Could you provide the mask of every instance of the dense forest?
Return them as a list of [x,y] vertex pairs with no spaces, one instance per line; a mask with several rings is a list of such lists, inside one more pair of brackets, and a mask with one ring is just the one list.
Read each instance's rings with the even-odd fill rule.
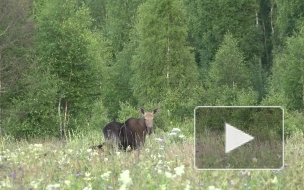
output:
[[246,0],[232,1],[209,0],[0,0],[0,136],[6,135],[17,138],[48,137],[64,137],[70,132],[100,130],[108,121],[121,120],[126,117],[137,117],[137,108],[142,107],[149,111],[156,107],[160,108],[160,113],[156,119],[156,127],[167,131],[169,125],[185,122],[189,123],[189,132],[193,131],[193,111],[195,106],[214,105],[232,106],[237,105],[247,106],[262,105],[282,106],[285,110],[285,133],[289,134],[303,126],[304,90],[304,1],[296,0],[289,1],[281,0]]

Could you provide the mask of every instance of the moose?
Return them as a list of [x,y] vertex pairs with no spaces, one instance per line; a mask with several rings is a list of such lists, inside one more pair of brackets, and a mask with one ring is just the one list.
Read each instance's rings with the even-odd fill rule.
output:
[[[103,131],[104,137],[106,142],[111,142],[109,143],[113,145],[117,144],[120,149],[126,150],[129,145],[133,150],[138,148],[144,145],[146,136],[147,134],[149,135],[153,133],[154,115],[158,113],[158,108],[154,109],[153,112],[145,112],[143,108],[140,108],[139,111],[143,116],[142,118],[131,118],[127,119],[124,123],[115,122],[111,122],[106,125],[103,129]],[[103,146],[103,144],[97,146],[100,150]]]

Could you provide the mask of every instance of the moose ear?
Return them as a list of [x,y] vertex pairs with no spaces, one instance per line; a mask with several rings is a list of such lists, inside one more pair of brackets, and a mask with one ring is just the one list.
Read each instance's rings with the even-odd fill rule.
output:
[[160,108],[157,108],[153,110],[153,114],[154,114],[158,113],[159,109]]
[[139,111],[141,114],[144,114],[145,112],[143,108],[140,108]]

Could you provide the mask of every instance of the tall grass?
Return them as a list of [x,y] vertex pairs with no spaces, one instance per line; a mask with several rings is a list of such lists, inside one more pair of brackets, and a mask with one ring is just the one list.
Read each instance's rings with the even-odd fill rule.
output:
[[304,141],[303,134],[299,133],[286,140],[285,147],[285,168],[279,171],[199,171],[194,169],[194,146],[193,137],[184,135],[181,127],[181,131],[177,131],[170,133],[159,132],[148,137],[144,148],[140,151],[122,152],[115,150],[111,150],[104,152],[88,149],[92,145],[98,144],[103,140],[101,132],[93,132],[89,134],[75,135],[64,142],[53,139],[54,140],[35,141],[31,142],[23,141],[14,141],[8,138],[0,137],[0,189],[114,189],[233,189],[303,189],[304,179]]

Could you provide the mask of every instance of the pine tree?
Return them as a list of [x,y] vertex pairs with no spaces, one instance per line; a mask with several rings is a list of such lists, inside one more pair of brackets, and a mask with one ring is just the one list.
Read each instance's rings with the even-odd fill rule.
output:
[[212,62],[210,64],[209,76],[205,83],[207,88],[206,93],[206,102],[212,105],[252,105],[256,104],[256,93],[252,91],[251,81],[250,80],[248,67],[245,63],[244,56],[240,50],[238,45],[238,41],[229,33],[227,33],[224,38],[224,40],[221,45],[215,56],[215,60]]
[[162,106],[177,116],[183,114],[184,109],[193,106],[194,102],[197,103],[197,96],[198,74],[197,67],[194,60],[194,56],[191,52],[191,50],[187,45],[186,39],[187,33],[187,29],[185,17],[185,11],[180,0],[149,0],[141,5],[137,16],[138,20],[136,27],[136,39],[138,44],[133,57],[132,67],[134,74],[131,81],[133,88],[133,92],[140,105],[144,105],[150,102],[155,104],[158,103],[165,104]]

